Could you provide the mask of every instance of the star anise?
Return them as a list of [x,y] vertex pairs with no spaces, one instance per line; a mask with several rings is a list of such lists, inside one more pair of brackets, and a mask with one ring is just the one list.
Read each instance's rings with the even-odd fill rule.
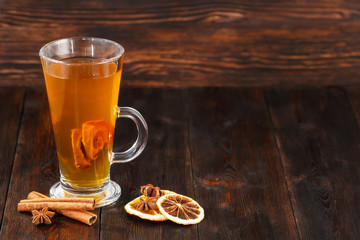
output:
[[159,197],[163,195],[163,194],[160,188],[159,187],[155,187],[151,184],[147,184],[146,186],[141,186],[140,189],[141,193],[146,196],[151,197]]
[[35,223],[33,224],[38,225],[44,223],[48,225],[49,224],[51,224],[51,219],[55,214],[55,212],[50,211],[49,212],[47,207],[46,207],[39,211],[37,210],[33,210],[31,211],[33,216],[32,217],[32,223]]
[[133,207],[137,210],[142,212],[145,211],[153,210],[157,208],[157,207],[156,203],[157,199],[156,197],[150,197],[145,200],[141,198],[139,202],[136,202],[131,205]]

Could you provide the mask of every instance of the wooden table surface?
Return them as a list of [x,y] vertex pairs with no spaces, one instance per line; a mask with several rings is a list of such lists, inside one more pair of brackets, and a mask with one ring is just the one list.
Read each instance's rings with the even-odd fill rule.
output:
[[[0,239],[222,239],[360,239],[360,4],[356,1],[290,1],[198,0],[194,1],[98,0],[61,1],[39,0],[0,0]],[[91,227],[59,215],[55,217],[53,225],[36,227],[31,223],[30,214],[16,212],[17,203],[33,190],[47,194],[52,184],[59,180],[58,165],[47,100],[38,52],[42,45],[52,40],[74,36],[91,36],[107,38],[121,43],[126,49],[119,105],[135,107],[142,113],[149,125],[149,142],[143,154],[131,163],[112,165],[111,178],[122,186],[122,196],[114,205],[95,210],[99,220]],[[205,218],[199,225],[183,226],[169,222],[149,222],[127,214],[124,209],[125,204],[139,195],[139,186],[149,183],[195,198],[205,210]],[[136,133],[131,121],[119,120],[116,131],[115,145],[127,146]]]
[[[0,214],[3,218],[0,239],[212,239],[358,239],[360,235],[360,159],[360,88],[330,87],[288,90],[251,88],[194,88],[182,89],[130,88],[120,91],[120,105],[130,105],[142,112],[149,125],[149,140],[145,152],[132,163],[112,165],[111,178],[120,184],[123,192],[121,198],[115,205],[96,210],[99,220],[92,228],[62,216],[56,216],[53,225],[36,227],[31,224],[30,214],[16,212],[17,203],[33,190],[47,193],[49,189],[59,178],[57,161],[45,89],[1,88],[0,143],[1,149]],[[182,226],[169,222],[153,223],[128,215],[123,208],[126,203],[139,195],[139,186],[148,183],[152,183],[196,199],[205,209],[205,219],[200,224],[192,226]],[[119,120],[115,145],[133,137],[131,125],[124,132],[124,127],[129,123]]]

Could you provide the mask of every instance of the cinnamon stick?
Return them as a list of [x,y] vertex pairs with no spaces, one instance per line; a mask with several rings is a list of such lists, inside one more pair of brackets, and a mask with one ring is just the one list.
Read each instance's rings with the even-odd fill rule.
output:
[[[81,222],[87,224],[87,225],[91,225],[95,223],[97,219],[97,215],[93,213],[87,211],[71,210],[54,210],[58,213],[63,215]],[[49,197],[38,192],[34,191],[30,193],[29,194],[27,198],[30,199],[37,199],[41,198],[50,199]]]
[[20,203],[35,203],[52,202],[71,202],[86,203],[95,204],[95,199],[93,198],[37,198],[35,199],[25,199],[20,201]]
[[39,209],[46,207],[53,210],[94,210],[96,206],[92,203],[72,202],[21,202],[19,203],[18,204],[18,211],[29,211]]

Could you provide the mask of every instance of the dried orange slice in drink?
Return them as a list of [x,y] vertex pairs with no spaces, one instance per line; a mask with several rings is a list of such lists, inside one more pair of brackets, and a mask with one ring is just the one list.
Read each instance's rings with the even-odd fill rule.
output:
[[194,200],[186,196],[174,193],[175,194],[168,194],[161,197],[157,200],[156,204],[159,210],[165,217],[174,222],[180,224],[187,225],[192,224],[196,224],[202,221],[204,217],[204,211],[202,207]]
[[90,159],[87,158],[84,149],[82,142],[81,130],[79,129],[72,129],[71,132],[72,147],[74,156],[75,164],[76,168],[80,169],[85,170],[91,167]]

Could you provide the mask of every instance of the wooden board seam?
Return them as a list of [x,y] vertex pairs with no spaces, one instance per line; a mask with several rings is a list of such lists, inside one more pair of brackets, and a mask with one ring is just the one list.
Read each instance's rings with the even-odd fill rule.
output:
[[5,194],[5,200],[3,208],[2,215],[0,219],[0,224],[1,222],[0,229],[0,233],[1,233],[3,226],[3,220],[5,212],[5,210],[7,202],[7,198],[12,175],[14,164],[16,152],[16,150],[18,146],[18,141],[20,130],[21,124],[23,119],[25,102],[26,96],[26,91],[24,91],[23,94],[22,104],[20,117],[19,118],[18,126],[16,136],[16,143],[13,150],[13,154],[11,168],[11,173],[9,174],[8,183]]
[[284,169],[283,162],[280,152],[279,145],[278,141],[276,137],[276,132],[273,120],[273,117],[271,112],[269,103],[267,95],[263,90],[264,97],[268,114],[269,116],[271,128],[272,135],[274,139],[276,150],[279,157],[281,167],[287,192],[288,193],[288,197],[295,225],[295,228],[298,239],[300,239],[300,235],[299,233],[297,220],[295,215],[293,205],[291,199],[290,192],[288,187],[288,183],[286,178],[286,174]]
[[[191,172],[191,177],[193,181],[192,187],[193,191],[194,199],[198,199],[198,195],[196,191],[194,175],[194,170],[193,166],[194,166],[193,160],[192,153],[190,134],[190,126],[189,113],[190,115],[189,107],[189,103],[190,102],[186,101],[185,108],[186,116],[185,114],[186,118],[187,132],[186,130],[187,136],[187,143],[189,151],[190,164]],[[197,239],[200,239],[199,228],[197,223],[196,227]],[[189,95],[187,90],[185,94],[185,99],[189,100]]]

